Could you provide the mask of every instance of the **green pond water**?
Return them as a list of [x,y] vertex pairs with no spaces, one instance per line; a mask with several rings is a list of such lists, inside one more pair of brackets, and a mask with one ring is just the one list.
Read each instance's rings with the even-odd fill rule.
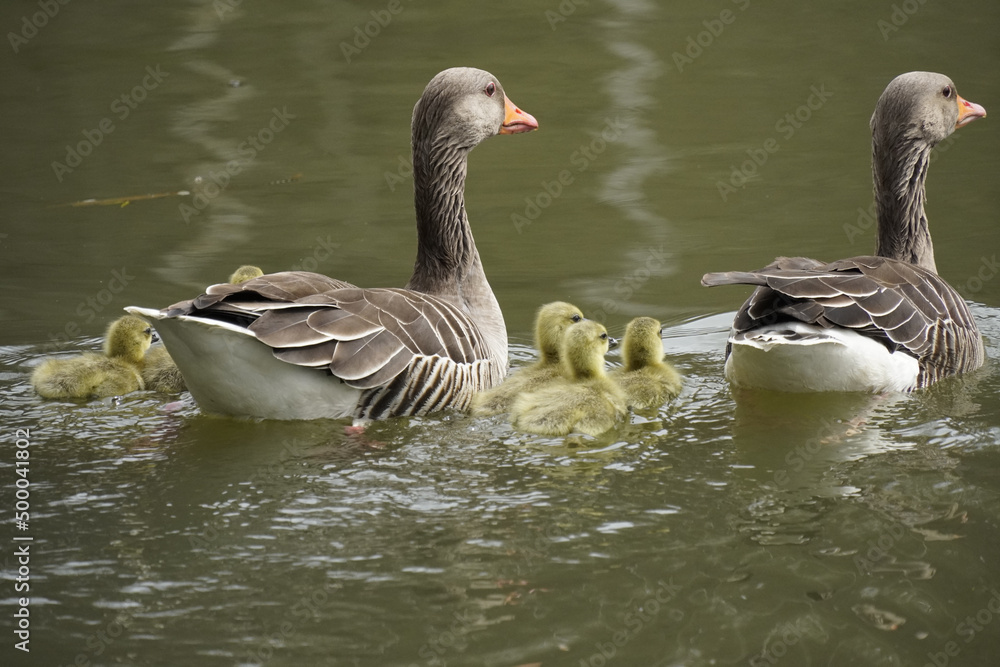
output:
[[[0,365],[2,568],[0,665],[253,665],[420,666],[995,665],[1000,654],[1000,230],[996,159],[1000,151],[1000,5],[995,2],[659,2],[636,0],[521,2],[48,2],[0,5],[3,142],[0,196]],[[597,439],[548,439],[519,434],[502,420],[446,414],[376,423],[363,438],[345,435],[344,422],[258,423],[204,416],[190,399],[135,392],[116,401],[46,402],[34,395],[27,378],[42,356],[96,349],[105,326],[128,305],[163,306],[193,296],[246,262],[273,271],[302,267],[368,286],[402,286],[412,269],[415,241],[408,162],[410,111],[428,79],[456,64],[485,68],[499,77],[511,99],[539,120],[539,132],[490,139],[472,153],[466,203],[486,269],[506,317],[514,367],[530,362],[533,312],[545,301],[570,300],[618,335],[636,314],[663,320],[665,350],[687,381],[679,399]],[[705,271],[759,268],[781,254],[833,259],[872,251],[869,117],[880,92],[896,74],[921,69],[949,74],[962,95],[990,112],[939,147],[927,185],[938,270],[968,299],[986,337],[989,360],[983,370],[915,394],[791,396],[732,391],[721,375],[726,332],[747,289],[699,287]],[[15,529],[18,451],[29,451],[30,529]],[[16,649],[19,597],[30,597],[30,654]],[[242,170],[223,184],[220,175],[235,154]],[[17,582],[26,544],[30,580]]]

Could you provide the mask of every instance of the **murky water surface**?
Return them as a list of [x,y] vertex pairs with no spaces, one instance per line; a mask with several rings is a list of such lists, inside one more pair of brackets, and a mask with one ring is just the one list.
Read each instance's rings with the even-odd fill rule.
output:
[[[1000,650],[1000,306],[998,196],[1000,8],[995,2],[663,3],[623,0],[481,3],[70,2],[46,19],[35,2],[3,4],[4,149],[0,206],[2,480],[4,522],[3,665],[581,665],[993,665]],[[412,105],[433,73],[452,65],[477,65],[498,75],[512,100],[539,118],[540,132],[489,140],[472,154],[467,204],[487,271],[508,320],[514,366],[531,362],[530,323],[539,303],[569,299],[619,333],[633,315],[652,315],[666,323],[665,348],[687,379],[681,398],[599,439],[566,440],[521,436],[502,421],[447,415],[379,422],[363,438],[344,435],[343,422],[253,423],[203,416],[193,403],[140,392],[113,402],[42,402],[26,382],[40,356],[96,348],[105,325],[127,305],[162,306],[192,295],[242,264],[315,270],[369,286],[402,285],[411,271],[414,249],[408,133]],[[869,117],[882,87],[896,74],[915,69],[942,71],[990,113],[940,146],[928,183],[939,270],[971,301],[989,345],[985,369],[911,396],[785,396],[732,392],[721,376],[726,329],[747,290],[698,286],[704,271],[760,267],[779,254],[831,259],[872,251]],[[16,577],[15,532],[30,542],[30,655],[15,650]],[[30,529],[14,530],[16,434],[30,431]],[[241,170],[227,181],[220,175],[234,158]]]

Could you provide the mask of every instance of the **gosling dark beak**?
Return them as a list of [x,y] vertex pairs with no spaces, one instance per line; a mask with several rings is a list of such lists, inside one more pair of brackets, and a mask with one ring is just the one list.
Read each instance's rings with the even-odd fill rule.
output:
[[613,349],[617,347],[618,347],[619,343],[618,339],[617,339],[610,336],[608,338],[609,349]]
[[505,118],[498,134],[512,134],[528,132],[538,128],[538,122],[532,115],[522,111],[508,98],[504,94],[505,110]]
[[975,119],[985,117],[987,114],[985,109],[981,105],[967,101],[960,96],[955,96],[959,110],[959,115],[954,129],[960,128],[970,123]]
[[156,343],[160,341],[160,340],[156,332],[152,332],[151,337],[151,343]]

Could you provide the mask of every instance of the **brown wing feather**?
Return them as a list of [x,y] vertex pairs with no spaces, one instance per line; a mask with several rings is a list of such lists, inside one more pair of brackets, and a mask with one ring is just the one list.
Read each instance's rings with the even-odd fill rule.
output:
[[[390,288],[364,289],[309,272],[288,272],[262,276],[238,285],[216,285],[195,299],[170,306],[170,315],[186,314],[240,324],[273,350],[275,357],[287,363],[325,369],[349,385],[367,392],[359,408],[359,416],[377,417],[389,414],[408,414],[457,401],[467,403],[471,393],[499,381],[505,369],[494,369],[477,325],[461,310],[445,300],[409,290]],[[440,379],[437,388],[426,388],[421,385],[424,374],[430,380]]]
[[935,273],[912,264],[875,256],[862,256],[825,264],[804,258],[780,258],[766,268],[750,272],[728,272],[705,274],[703,285],[748,284],[758,287],[737,313],[733,326],[734,333],[743,333],[764,325],[793,320],[824,327],[845,327],[876,340],[892,351],[900,349],[920,360],[920,386],[925,386],[944,376],[977,368],[983,364],[984,354],[981,336],[967,304],[957,292]]

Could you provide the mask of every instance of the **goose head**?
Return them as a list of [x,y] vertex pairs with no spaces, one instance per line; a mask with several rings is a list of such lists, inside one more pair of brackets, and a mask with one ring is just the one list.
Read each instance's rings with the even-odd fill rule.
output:
[[952,80],[945,75],[929,72],[910,72],[898,76],[890,82],[880,97],[870,123],[872,134],[872,165],[878,224],[876,247],[876,255],[916,264],[936,273],[932,241],[924,208],[926,180],[931,150],[958,128],[986,115],[984,108],[960,97]]
[[562,362],[569,376],[574,379],[586,379],[603,376],[604,372],[604,356],[608,352],[610,339],[604,326],[594,320],[584,320],[568,327],[565,332],[561,349]]
[[954,83],[946,75],[930,72],[909,72],[898,76],[890,82],[880,97],[870,123],[876,147],[889,147],[897,143],[918,142],[931,148],[949,136],[958,128],[987,115],[983,106],[964,100],[958,93]]
[[106,334],[104,344],[104,352],[107,357],[120,358],[135,364],[141,363],[153,339],[152,328],[147,322],[133,315],[128,315],[115,320],[109,327]]
[[261,276],[264,275],[263,271],[258,267],[251,265],[244,265],[239,267],[236,271],[232,273],[228,280],[229,284],[240,284]]
[[535,342],[544,362],[548,364],[559,363],[560,349],[566,328],[585,319],[581,311],[571,304],[564,302],[552,302],[541,307],[537,313],[535,327]]
[[537,129],[539,123],[529,114],[522,111],[508,99],[499,80],[488,72],[474,68],[458,67],[442,71],[429,82],[414,108],[412,123],[413,139],[416,158],[418,148],[430,143],[426,150],[442,147],[471,149],[486,139],[497,134],[517,134]]
[[660,335],[661,329],[661,323],[653,318],[645,317],[639,317],[632,320],[627,326],[622,349],[626,370],[634,370],[646,367],[662,360],[663,356],[663,343]]

